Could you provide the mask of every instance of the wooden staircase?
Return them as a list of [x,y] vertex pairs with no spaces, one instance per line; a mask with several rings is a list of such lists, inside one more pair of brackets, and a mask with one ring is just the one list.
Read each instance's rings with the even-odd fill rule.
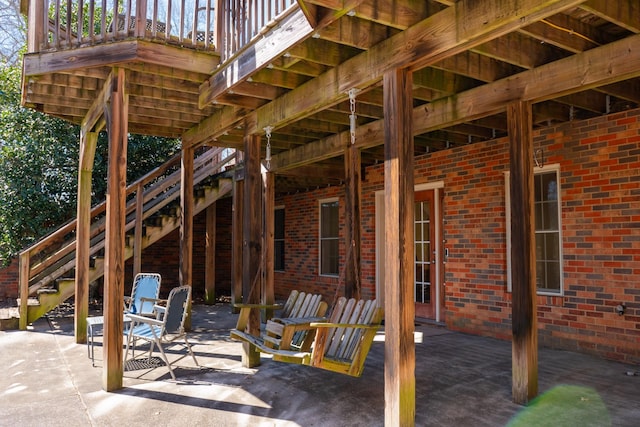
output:
[[[24,330],[28,325],[71,297],[75,294],[75,236],[76,220],[72,220],[24,251],[20,255],[20,270],[19,327]],[[133,257],[136,251],[135,242],[136,227],[141,227],[140,251],[150,246],[178,228],[180,224],[180,154],[127,187],[127,203],[125,260]],[[197,156],[194,161],[194,215],[200,212],[217,200],[230,193],[232,186],[232,171],[223,171],[235,158],[235,152],[223,158],[224,150],[210,148]],[[89,281],[93,282],[104,275],[103,253],[105,242],[105,201],[92,209],[90,254],[92,260]]]

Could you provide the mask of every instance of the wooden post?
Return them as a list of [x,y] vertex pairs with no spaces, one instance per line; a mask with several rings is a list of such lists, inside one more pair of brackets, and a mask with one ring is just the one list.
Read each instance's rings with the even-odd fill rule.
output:
[[[136,20],[135,37],[139,38],[145,36],[147,19],[147,0],[136,0]],[[127,31],[129,29],[124,29]]]
[[[243,219],[243,274],[242,287],[244,303],[256,304],[260,302],[262,279],[261,263],[262,247],[262,195],[260,149],[260,137],[256,135],[245,135],[244,139],[245,151],[245,179]],[[260,362],[260,354],[255,351],[255,347],[245,342],[243,346],[244,350],[242,358],[244,367],[251,367],[258,366]],[[258,336],[260,332],[259,310],[253,308],[249,317],[248,330],[250,334]]]
[[28,323],[28,307],[29,285],[30,263],[30,253],[27,251],[21,253],[19,260],[19,293],[20,297],[19,316],[19,330],[26,330]]
[[393,70],[386,73],[383,78],[384,102],[385,166],[384,170],[385,192],[385,372],[385,425],[394,426],[413,426],[415,421],[415,379],[414,302],[413,294],[414,278],[414,201],[412,111],[412,74],[406,70]]
[[[181,199],[180,234],[180,261],[179,280],[180,286],[192,286],[193,246],[193,223],[194,201],[194,149],[191,147],[183,147],[182,151],[181,168]],[[191,309],[189,306],[187,318],[185,321],[185,329],[191,330]]]
[[45,36],[48,26],[44,24],[48,22],[48,18],[47,11],[45,10],[43,1],[28,1],[28,16],[29,22],[27,28],[27,53],[39,52],[45,40]]
[[215,35],[214,44],[215,50],[221,57],[221,63],[226,60],[225,33],[225,5],[228,3],[224,0],[215,0]]
[[109,145],[106,211],[105,250],[104,332],[103,345],[103,388],[107,391],[113,391],[122,388],[123,376],[123,335],[124,283],[125,262],[124,257],[126,210],[126,182],[128,117],[128,96],[125,92],[125,69],[114,69],[112,83],[110,101],[106,111],[108,127]]
[[514,102],[507,107],[507,120],[510,143],[510,175],[511,227],[512,322],[512,386],[513,402],[524,405],[537,395],[537,324],[536,301],[535,252],[534,202],[532,115],[531,103],[526,102]]
[[[274,244],[275,222],[275,173],[266,171],[263,172],[264,194],[264,227],[265,231],[264,236],[264,275],[265,281],[264,292],[262,300],[264,304],[275,304],[274,267]],[[267,310],[265,314],[266,318],[273,318],[273,310]]]
[[90,237],[91,215],[91,196],[93,164],[97,145],[98,133],[82,131],[80,137],[77,208],[76,237],[75,297],[75,305],[74,318],[76,343],[85,343],[87,330],[86,320],[89,311],[88,303],[90,265]]
[[347,255],[345,259],[345,294],[347,298],[361,299],[360,278],[361,246],[361,220],[360,216],[361,208],[361,154],[359,149],[349,139],[347,148],[345,150],[345,174],[346,178],[345,189],[346,213],[345,211],[346,231],[345,236],[346,240],[345,245]]
[[[232,219],[232,273],[231,271],[232,279],[231,299],[233,304],[242,302],[243,249],[243,235],[242,228],[244,213],[244,178],[240,179],[238,171],[237,170],[233,180]],[[239,313],[238,309],[232,308],[233,313]]]
[[215,262],[216,248],[216,204],[215,202],[206,208],[206,232],[205,265],[205,304],[211,305],[215,303],[215,281],[216,277],[215,272],[216,267]]
[[141,272],[142,245],[144,202],[144,187],[141,181],[137,186],[136,193],[135,229],[134,232],[133,255],[133,272],[134,276]]

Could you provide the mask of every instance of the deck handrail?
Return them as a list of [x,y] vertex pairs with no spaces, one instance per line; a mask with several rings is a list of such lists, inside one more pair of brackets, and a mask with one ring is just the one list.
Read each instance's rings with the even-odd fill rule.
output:
[[278,19],[291,8],[297,5],[297,0],[219,0],[222,6],[218,7],[216,17],[220,24],[217,28],[218,51],[223,62],[231,58],[235,54],[251,43],[254,39],[276,24]]
[[218,52],[223,62],[231,58],[267,30],[277,24],[278,19],[298,4],[296,0],[138,0],[58,0],[29,1],[26,8],[26,0],[22,0],[22,11],[28,11],[27,53],[69,49],[134,38],[153,39],[181,46]]
[[72,49],[79,47],[133,38],[157,39],[182,46],[210,50],[214,50],[216,45],[215,14],[216,7],[213,3],[221,0],[163,0],[157,1],[138,0],[134,2],[130,0],[43,0],[29,2],[28,15],[28,38],[27,49],[29,53],[54,50]]

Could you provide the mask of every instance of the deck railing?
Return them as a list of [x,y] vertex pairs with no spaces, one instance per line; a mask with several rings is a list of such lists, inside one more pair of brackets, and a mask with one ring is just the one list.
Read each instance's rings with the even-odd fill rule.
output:
[[66,49],[135,37],[142,38],[156,38],[185,46],[211,48],[215,46],[215,16],[214,0],[35,0],[31,0],[29,12],[29,51],[34,52],[53,49]]
[[218,20],[221,24],[217,29],[221,57],[223,61],[231,57],[263,32],[273,25],[274,21],[292,6],[297,4],[297,0],[219,0],[222,5],[219,9]]
[[30,0],[28,12],[28,52],[37,52],[76,48],[132,38],[158,39],[168,43],[187,47],[217,51],[223,62],[231,57],[272,25],[284,12],[297,3],[296,0]]
[[[40,288],[44,287],[75,268],[75,239],[77,220],[73,219],[52,233],[20,253],[20,273],[19,277],[20,307],[21,318],[26,322],[28,298],[34,296]],[[128,186],[126,192],[127,196],[125,232],[139,227],[144,227],[144,221],[180,197],[181,174],[180,167],[181,154],[178,154],[162,165]],[[236,153],[223,148],[211,148],[202,153],[194,159],[194,185],[199,185],[204,179],[223,171],[227,167],[235,163]],[[90,256],[94,257],[104,249],[105,216],[106,204],[104,201],[91,209],[90,248]]]

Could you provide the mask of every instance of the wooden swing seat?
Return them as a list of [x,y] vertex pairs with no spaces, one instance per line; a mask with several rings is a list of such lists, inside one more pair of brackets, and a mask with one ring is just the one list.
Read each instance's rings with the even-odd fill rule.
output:
[[289,350],[291,349],[308,351],[314,338],[315,331],[309,327],[309,323],[326,321],[325,315],[328,306],[320,294],[312,294],[293,290],[284,305],[240,304],[233,305],[240,310],[235,331],[245,331],[248,324],[251,309],[281,310],[277,317],[267,320],[265,328],[261,338],[266,346],[275,349]]
[[[296,324],[297,331],[307,329],[315,332],[315,337],[310,350],[298,350],[287,348],[275,348],[269,345],[269,340],[264,338],[268,335],[254,336],[249,334],[238,328],[231,331],[231,338],[252,344],[256,350],[273,356],[273,360],[288,363],[301,364],[357,377],[361,376],[366,358],[383,317],[383,309],[377,306],[376,300],[358,300],[341,297],[336,303],[328,322],[318,322],[312,321]],[[285,324],[285,331],[289,326]]]

